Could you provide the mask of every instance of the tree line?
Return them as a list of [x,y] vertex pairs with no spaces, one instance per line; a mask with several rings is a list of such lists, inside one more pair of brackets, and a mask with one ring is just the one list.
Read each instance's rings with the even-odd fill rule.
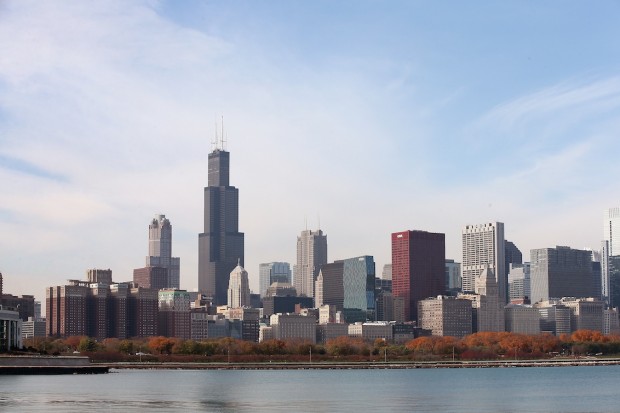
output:
[[359,338],[344,336],[329,340],[323,345],[297,340],[269,340],[259,343],[240,340],[227,337],[201,341],[157,336],[146,339],[123,339],[109,338],[98,342],[91,337],[75,336],[62,339],[46,338],[27,339],[24,344],[28,351],[44,354],[87,354],[92,360],[111,361],[179,361],[216,362],[233,361],[237,362],[298,361],[310,360],[319,361],[341,360],[345,361],[378,361],[388,359],[394,361],[415,361],[460,360],[525,359],[547,358],[556,356],[609,355],[620,354],[620,335],[606,336],[596,331],[580,330],[570,334],[564,334],[559,337],[549,334],[530,335],[502,332],[480,332],[462,338],[431,336],[420,337],[401,344],[390,343],[380,339],[370,342]]

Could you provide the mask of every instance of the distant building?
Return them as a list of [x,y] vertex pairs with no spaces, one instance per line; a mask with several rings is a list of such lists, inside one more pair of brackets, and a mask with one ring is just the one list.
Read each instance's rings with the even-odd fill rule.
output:
[[573,297],[593,297],[595,286],[593,282],[591,252],[584,250],[578,250],[567,247],[559,246],[555,248],[532,249],[530,255],[531,299],[532,303],[552,298]]
[[584,330],[591,330],[603,333],[604,308],[604,304],[601,300],[594,298],[584,298],[564,297],[559,301],[571,310],[571,331]]
[[549,333],[558,336],[571,333],[571,312],[569,308],[562,304],[561,304],[559,300],[544,300],[532,305],[539,311],[540,319],[540,329],[542,333]]
[[314,298],[314,284],[317,278],[322,265],[328,263],[327,248],[327,238],[320,229],[316,231],[308,230],[302,231],[300,236],[297,237],[297,259],[296,264],[293,269],[294,275],[293,277],[294,285],[299,295]]
[[320,324],[316,326],[317,336],[317,343],[325,344],[328,341],[340,337],[344,336],[348,336],[348,331],[349,325],[344,323],[328,323],[326,324]]
[[294,313],[296,308],[296,307],[307,308],[314,308],[314,300],[310,297],[284,296],[272,296],[263,298],[263,316],[268,317],[273,314],[278,313]]
[[227,294],[228,298],[227,301],[230,308],[248,307],[251,305],[250,298],[250,293],[248,275],[247,271],[242,266],[238,264],[236,268],[230,273],[229,284]]
[[603,238],[609,245],[609,249],[608,256],[620,256],[620,207],[608,208],[604,213]]
[[522,264],[517,264],[511,263],[509,269],[508,281],[509,287],[509,296],[510,300],[519,300],[530,301],[531,295],[530,263],[527,262]]
[[270,285],[266,292],[266,297],[281,296],[289,296],[296,297],[297,295],[296,289],[289,283],[278,282],[274,282],[274,283]]
[[452,292],[460,292],[462,288],[461,267],[460,263],[456,262],[452,259],[445,259],[445,290]]
[[271,262],[269,263],[265,263],[259,264],[259,291],[261,298],[266,296],[267,290],[274,282],[287,283],[291,284],[291,273],[290,264],[286,262]]
[[348,325],[348,335],[351,337],[359,337],[368,342],[373,342],[378,339],[382,339],[390,343],[393,339],[393,332],[392,325],[384,321],[378,321],[376,322],[359,322]]
[[88,269],[87,272],[87,279],[89,283],[97,283],[109,285],[112,284],[112,269]]
[[22,322],[22,328],[21,332],[22,336],[22,340],[32,339],[38,337],[46,337],[46,323],[45,319],[36,320],[31,316],[28,321]]
[[133,282],[139,286],[147,288],[157,289],[156,290],[169,288],[168,275],[168,269],[156,266],[149,267],[146,267],[133,270]]
[[620,321],[619,317],[618,308],[609,308],[603,310],[603,334],[607,335],[612,334],[616,335],[620,334]]
[[475,284],[475,293],[481,297],[477,302],[479,305],[477,309],[477,332],[482,332],[486,331],[495,332],[500,332],[505,331],[504,314],[504,305],[500,298],[500,292],[497,283],[496,276],[490,268],[486,268],[481,274],[476,277]]
[[463,256],[461,269],[462,277],[462,292],[473,292],[476,278],[482,271],[488,267],[492,270],[496,277],[500,298],[500,302],[507,303],[507,280],[505,266],[505,255],[504,224],[500,222],[492,222],[478,225],[468,225],[463,228],[462,233],[462,246]]
[[382,270],[382,274],[381,278],[384,280],[392,280],[392,265],[391,263],[389,264],[385,264]]
[[5,306],[0,306],[0,353],[13,350],[14,349],[20,349],[23,347],[22,338],[22,321],[19,315],[19,313],[12,308]]
[[[505,273],[505,279],[507,279],[509,274],[511,264],[518,265],[523,264],[522,257],[522,253],[513,242],[506,240],[504,241],[505,249],[504,247],[505,253],[505,263],[504,267]],[[508,289],[508,283],[507,286]]]
[[402,297],[404,301],[405,321],[415,321],[418,317],[418,302],[428,297],[440,295],[445,293],[445,235],[441,233],[434,233],[423,231],[404,231],[391,234],[392,248],[392,294],[396,297]]
[[338,311],[342,311],[347,322],[354,322],[370,320],[374,320],[375,300],[375,266],[373,256],[363,256],[337,261],[332,264],[323,264],[316,282],[316,307],[326,304],[334,305]]
[[540,314],[538,309],[534,308],[530,305],[522,305],[508,304],[505,308],[505,331],[513,333],[535,335],[540,333]]
[[163,336],[184,339],[189,339],[191,335],[190,327],[191,323],[190,306],[190,297],[188,292],[184,290],[166,289],[159,291],[158,296],[159,305],[158,324],[158,334]]
[[418,304],[419,308],[418,326],[423,329],[430,330],[434,336],[449,336],[461,338],[472,333],[472,309],[471,302],[468,300],[445,296],[439,296],[435,298],[431,298],[420,300]]
[[158,309],[159,303],[158,290],[133,285],[128,289],[127,304],[127,337],[132,338],[143,338],[152,337],[158,335]]
[[274,314],[270,316],[270,325],[273,330],[273,338],[280,340],[295,340],[306,341],[315,344],[316,342],[316,318],[295,314]]
[[146,258],[146,267],[159,267],[167,269],[167,276],[164,288],[180,289],[180,257],[172,257],[172,226],[169,220],[164,215],[158,214],[151,221],[149,228],[149,254]]

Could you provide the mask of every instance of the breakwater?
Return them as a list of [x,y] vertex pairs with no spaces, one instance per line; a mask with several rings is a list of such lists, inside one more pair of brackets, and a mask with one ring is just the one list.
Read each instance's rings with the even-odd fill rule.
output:
[[466,361],[416,362],[318,362],[314,363],[310,362],[244,363],[196,363],[192,362],[174,363],[151,362],[137,363],[132,362],[124,363],[104,363],[100,364],[112,369],[177,369],[200,370],[327,370],[370,369],[411,369],[466,368],[503,368],[536,367],[590,366],[601,366],[620,365],[620,359],[586,358],[579,359],[518,360]]
[[88,357],[66,356],[42,356],[38,355],[34,356],[29,355],[25,356],[0,356],[0,374],[5,375],[10,374],[14,375],[18,374],[33,375],[37,374],[46,375],[69,374],[90,374],[107,373],[109,369],[106,365],[91,364]]

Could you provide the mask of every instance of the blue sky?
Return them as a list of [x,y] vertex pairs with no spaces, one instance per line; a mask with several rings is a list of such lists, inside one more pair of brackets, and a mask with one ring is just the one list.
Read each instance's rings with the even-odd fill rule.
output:
[[602,234],[602,210],[619,204],[620,107],[620,5],[616,2],[522,1],[506,2],[248,1],[146,1],[64,2],[2,1],[0,7],[0,271],[4,274],[6,291],[44,299],[43,288],[82,276],[88,267],[112,268],[115,281],[131,280],[132,269],[143,266],[147,248],[148,224],[155,213],[165,213],[173,225],[173,254],[181,257],[181,286],[191,290],[197,286],[197,235],[202,229],[202,189],[206,182],[206,159],[217,118],[223,115],[232,165],[231,182],[241,190],[240,226],[246,234],[246,265],[253,289],[257,288],[259,262],[295,260],[295,237],[306,224],[314,229],[319,221],[328,238],[330,260],[369,254],[375,256],[378,272],[390,259],[390,232],[417,229],[446,233],[447,257],[461,260],[460,230],[464,225],[497,220],[505,222],[506,234],[528,257],[530,249],[563,245],[598,248]]

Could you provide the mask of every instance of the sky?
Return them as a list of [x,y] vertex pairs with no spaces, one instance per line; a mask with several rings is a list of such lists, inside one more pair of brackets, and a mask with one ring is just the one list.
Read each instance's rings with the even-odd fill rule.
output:
[[306,227],[327,233],[329,261],[365,255],[374,255],[378,274],[391,259],[390,233],[409,229],[446,233],[446,257],[461,261],[461,229],[468,224],[504,221],[506,239],[513,241],[528,260],[530,249],[560,246],[598,249],[603,235],[603,210],[620,205],[620,2],[600,0],[593,4],[580,1],[309,1],[58,1],[0,0],[0,266],[7,294],[31,294],[44,301],[46,287],[64,284],[67,279],[84,279],[87,268],[111,268],[115,282],[131,280],[134,268],[143,267],[148,250],[148,225],[155,214],[164,213],[173,225],[173,255],[181,257],[181,288],[197,289],[198,234],[203,229],[203,188],[207,183],[207,161],[218,121],[223,115],[227,149],[231,154],[231,183],[240,191],[240,230],[245,233],[245,264],[253,291],[258,289],[258,263],[276,261],[295,262],[296,236]]

